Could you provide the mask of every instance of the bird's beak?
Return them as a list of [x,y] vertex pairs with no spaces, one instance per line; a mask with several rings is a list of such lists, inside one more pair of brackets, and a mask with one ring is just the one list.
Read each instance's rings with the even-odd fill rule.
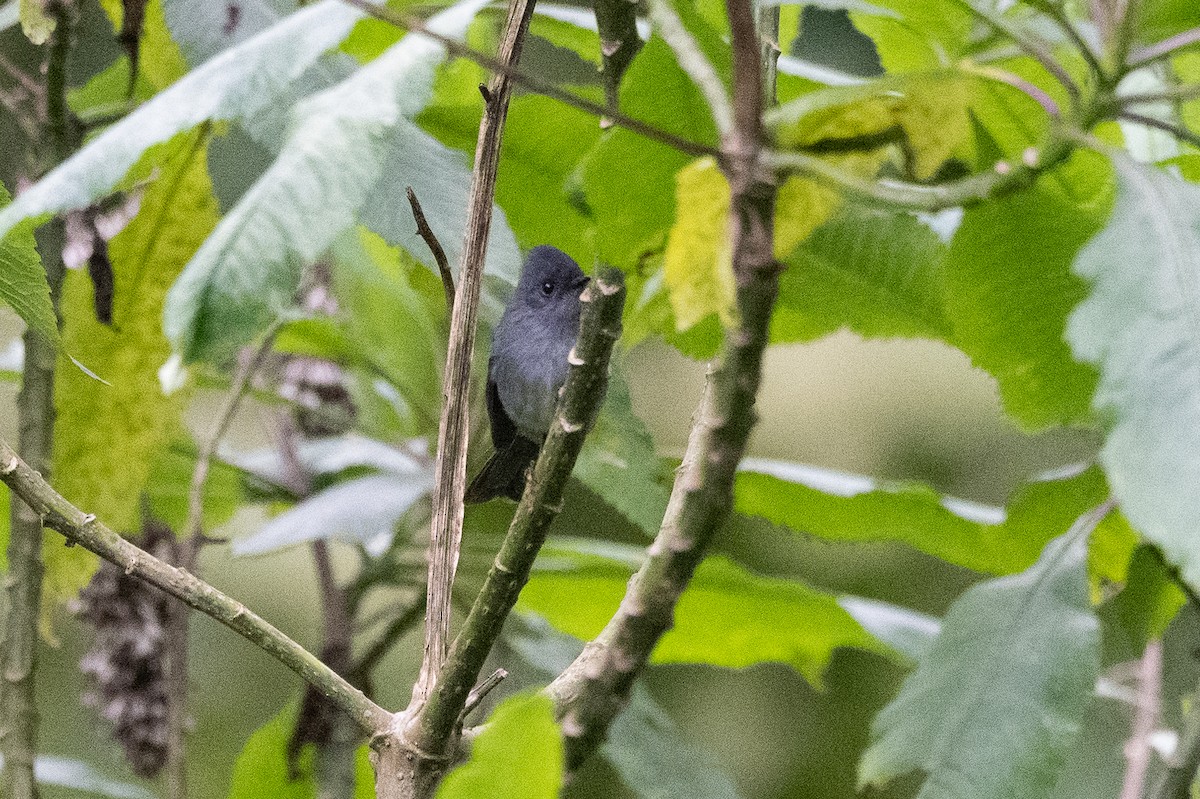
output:
[[585,275],[584,276],[572,284],[573,288],[577,288],[581,290],[587,285],[591,278]]

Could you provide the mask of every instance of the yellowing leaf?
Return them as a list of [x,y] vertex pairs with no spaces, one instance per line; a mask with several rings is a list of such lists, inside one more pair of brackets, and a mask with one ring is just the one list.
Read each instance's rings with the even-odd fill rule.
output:
[[664,276],[678,329],[683,330],[691,327],[710,314],[716,313],[726,327],[737,324],[736,295],[729,231],[730,188],[714,159],[702,158],[683,168],[677,175],[677,217],[669,233],[664,260]]
[[[187,65],[178,47],[171,38],[166,24],[161,0],[149,0],[146,4],[140,48],[139,74],[156,89],[160,90],[167,87],[188,71]],[[101,5],[114,25],[114,30],[119,32],[124,14],[122,0],[101,0]]]
[[[162,330],[162,302],[168,288],[216,222],[217,210],[206,168],[206,140],[201,133],[179,136],[166,148],[158,176],[147,188],[137,217],[111,241],[109,251],[114,273],[113,326],[96,321],[91,282],[82,270],[67,275],[62,301],[64,320],[64,350],[108,382],[109,386],[86,375],[64,357],[59,362],[56,390],[58,421],[54,455],[55,485],[67,498],[121,532],[138,527],[138,507],[156,455],[179,430],[182,396],[163,397],[156,372],[171,352]],[[66,548],[55,535],[46,548],[45,592],[48,599],[72,597],[90,578],[96,563],[94,556],[79,547]]]
[[841,203],[841,196],[834,190],[809,179],[794,177],[786,181],[779,189],[776,203],[774,252],[777,259],[785,258],[821,225],[830,219]]
[[19,17],[22,29],[29,41],[35,45],[40,45],[45,43],[56,28],[56,20],[46,14],[46,0],[19,0]]
[[889,150],[918,179],[929,179],[950,158],[956,155],[968,161],[972,155],[972,130],[967,110],[974,97],[974,79],[960,76],[929,75],[921,77],[892,79],[866,86],[841,87],[808,94],[772,112],[767,119],[778,147],[789,149],[804,149],[814,153],[839,153],[852,160],[845,167],[859,174],[871,167],[878,169]]

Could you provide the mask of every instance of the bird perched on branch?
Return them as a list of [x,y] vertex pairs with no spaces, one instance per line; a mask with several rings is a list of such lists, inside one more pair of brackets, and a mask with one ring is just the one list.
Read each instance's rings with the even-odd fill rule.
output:
[[476,503],[503,496],[519,502],[525,487],[528,469],[536,460],[555,413],[560,389],[568,376],[568,354],[577,338],[581,311],[580,296],[589,279],[571,257],[551,246],[538,246],[528,253],[519,282],[494,333],[489,365],[486,396],[494,453],[466,490],[465,502]]

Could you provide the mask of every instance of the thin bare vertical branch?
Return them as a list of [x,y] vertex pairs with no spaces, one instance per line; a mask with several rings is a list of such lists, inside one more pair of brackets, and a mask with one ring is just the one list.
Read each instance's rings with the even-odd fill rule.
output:
[[675,605],[703,557],[707,545],[730,511],[736,470],[757,417],[754,409],[771,315],[777,293],[779,270],[773,256],[773,229],[776,186],[761,162],[763,139],[761,121],[763,94],[760,47],[750,0],[726,0],[731,27],[734,64],[734,127],[722,140],[723,167],[731,188],[730,232],[740,320],[737,327],[727,332],[720,362],[711,372],[660,531],[633,579],[618,610],[602,632],[548,688],[557,703],[566,746],[567,768],[573,773],[601,743],[660,637],[672,624]]
[[[437,445],[437,469],[433,491],[425,648],[421,671],[413,693],[413,710],[428,701],[447,656],[450,637],[451,595],[461,542],[469,426],[468,413],[472,358],[477,327],[477,318],[502,139],[513,82],[505,75],[494,75],[484,93],[485,107],[479,130],[468,210],[468,224],[460,260],[443,383],[444,400]],[[499,49],[499,61],[510,66],[518,63],[535,0],[514,0],[510,3],[503,37]]]
[[1147,642],[1138,670],[1136,696],[1131,734],[1124,747],[1124,753],[1127,763],[1120,799],[1141,799],[1152,756],[1151,736],[1156,730],[1160,716],[1162,677],[1162,640],[1155,639]]
[[[38,792],[34,771],[39,722],[35,696],[36,657],[44,566],[42,556],[43,533],[41,516],[21,501],[12,501],[5,585],[6,598],[3,638],[0,642],[0,749],[5,761],[0,781],[0,795],[9,799],[36,799]],[[17,405],[20,451],[36,471],[46,474],[51,468],[55,414],[54,388],[57,353],[55,344],[31,328],[24,333],[25,363]],[[47,9],[56,21],[46,58],[46,127],[51,149],[49,163],[59,163],[68,156],[72,147],[66,98],[66,73],[74,33],[76,9],[69,0],[54,0]],[[63,221],[55,220],[48,233],[53,246],[44,246],[43,264],[56,314],[64,276],[60,242],[63,237]]]

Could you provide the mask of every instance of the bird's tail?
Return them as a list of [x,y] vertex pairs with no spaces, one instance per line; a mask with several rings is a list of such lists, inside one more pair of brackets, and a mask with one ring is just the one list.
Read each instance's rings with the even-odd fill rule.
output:
[[524,491],[529,467],[535,462],[540,450],[538,445],[520,436],[516,436],[506,447],[493,453],[487,462],[466,489],[464,500],[466,504],[483,503],[500,495],[519,502]]

